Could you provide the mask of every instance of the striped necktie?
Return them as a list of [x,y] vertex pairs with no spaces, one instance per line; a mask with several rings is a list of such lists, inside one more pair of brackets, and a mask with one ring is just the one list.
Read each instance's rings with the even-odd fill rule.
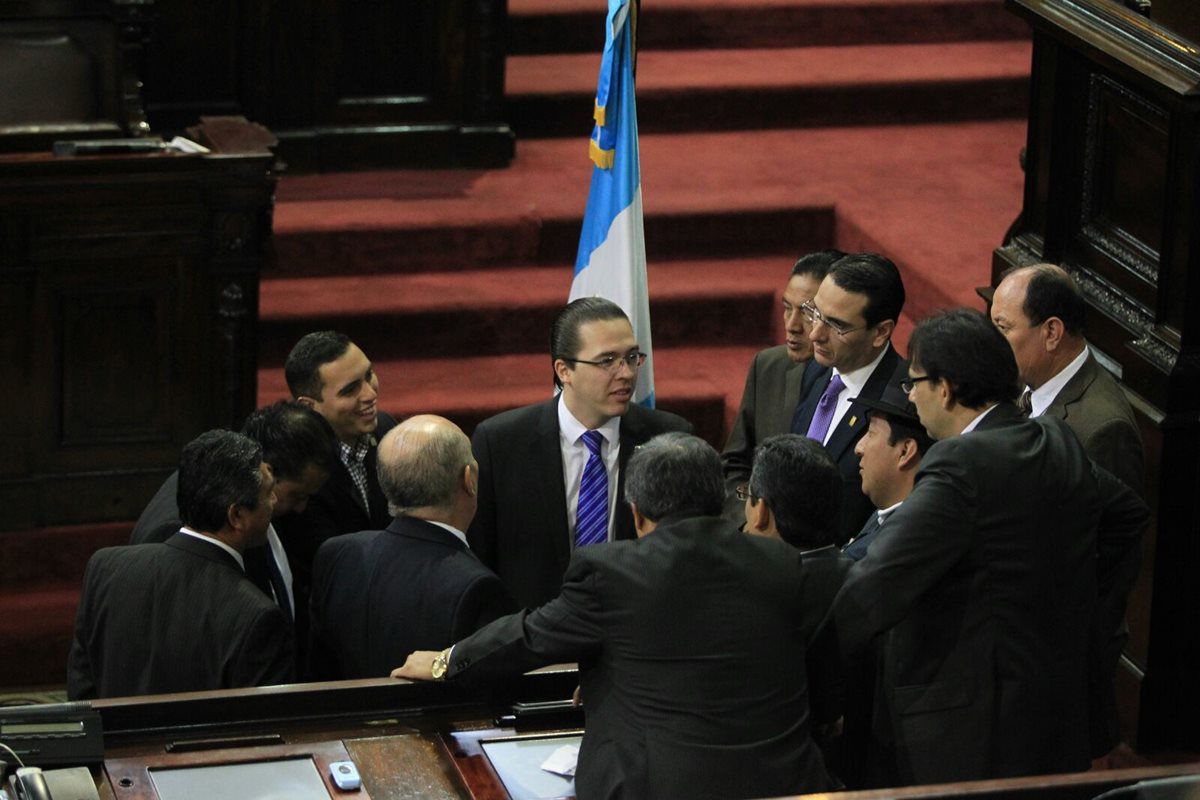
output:
[[589,456],[583,470],[580,486],[576,518],[576,547],[582,547],[606,541],[608,524],[608,477],[600,451],[603,436],[599,431],[589,430],[583,434],[582,439],[589,452]]

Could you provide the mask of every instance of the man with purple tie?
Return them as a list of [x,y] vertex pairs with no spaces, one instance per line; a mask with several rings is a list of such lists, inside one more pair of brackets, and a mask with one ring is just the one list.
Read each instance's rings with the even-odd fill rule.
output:
[[898,269],[888,258],[870,253],[851,254],[834,263],[812,300],[801,308],[810,322],[808,333],[813,345],[813,359],[806,366],[801,386],[801,400],[792,421],[792,431],[823,443],[842,475],[842,509],[837,543],[841,544],[858,532],[874,508],[862,492],[856,444],[868,428],[867,409],[857,399],[877,399],[903,359],[889,343],[906,297]]

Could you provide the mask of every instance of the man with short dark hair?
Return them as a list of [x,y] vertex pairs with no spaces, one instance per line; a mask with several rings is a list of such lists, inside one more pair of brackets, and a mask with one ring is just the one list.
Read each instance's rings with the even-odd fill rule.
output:
[[812,300],[831,265],[847,254],[835,249],[826,249],[806,255],[796,261],[783,292],[782,303],[785,343],[759,351],[754,357],[747,375],[741,403],[724,450],[721,455],[726,485],[725,518],[741,523],[743,516],[743,503],[736,497],[736,489],[749,479],[756,446],[767,438],[790,431],[793,416],[801,396],[801,380],[805,365],[812,356],[812,343],[808,336],[808,324],[802,307]]
[[338,459],[328,479],[303,512],[285,520],[279,525],[300,596],[305,599],[311,576],[312,560],[319,545],[332,536],[363,530],[377,530],[386,527],[391,518],[376,473],[376,448],[378,440],[396,424],[393,418],[378,408],[379,382],[369,358],[344,333],[320,330],[303,336],[292,349],[285,363],[285,376],[294,400],[315,410],[328,422],[334,432]]
[[792,431],[823,443],[842,473],[841,514],[837,543],[841,544],[857,533],[873,509],[862,493],[858,458],[853,448],[867,429],[866,410],[856,398],[878,398],[892,373],[904,362],[889,343],[905,301],[903,282],[895,265],[887,258],[870,252],[847,255],[833,264],[813,299],[802,307],[809,322],[809,336],[813,345],[813,359],[806,365],[801,382],[801,400],[792,421]]
[[661,432],[692,429],[687,421],[675,415],[645,408],[632,402],[640,367],[645,360],[626,315],[619,306],[601,297],[576,299],[561,310],[553,323],[550,340],[553,377],[562,394],[545,402],[501,413],[477,425],[471,441],[480,470],[478,511],[467,534],[472,549],[498,575],[520,605],[532,608],[555,597],[573,549],[601,542],[634,537],[634,525],[629,509],[617,499],[624,493],[624,468],[634,448]]
[[[303,405],[284,401],[251,412],[242,428],[242,433],[260,444],[263,449],[263,461],[269,465],[275,478],[275,502],[273,519],[303,511],[312,495],[318,491],[336,464],[337,457],[330,427],[320,415]],[[248,577],[279,604],[290,620],[304,613],[304,608],[297,608],[286,550],[272,524],[268,526],[265,547],[248,547],[243,556]],[[141,514],[131,534],[130,544],[164,542],[180,530],[182,525],[177,501],[179,470],[166,480]]]
[[781,539],[804,552],[832,549],[838,526],[841,482],[837,468],[821,445],[814,440],[794,434],[782,434],[767,438],[756,449],[750,482],[737,493],[743,496],[743,515],[746,532]]
[[186,445],[180,456],[178,502],[183,528],[165,542],[101,549],[88,561],[68,664],[68,697],[78,699],[232,688],[289,682],[294,674],[291,630],[283,611],[244,575],[243,554],[248,547],[263,546],[275,501],[273,475],[262,459],[262,447],[247,437],[227,431],[209,431]]
[[[1041,264],[1012,271],[1001,280],[992,299],[991,319],[1012,347],[1022,382],[1026,384],[1027,409],[1031,418],[1045,415],[1060,418],[1075,432],[1090,458],[1140,493],[1144,485],[1144,449],[1131,405],[1117,381],[1097,362],[1084,337],[1086,302],[1072,278],[1057,265]],[[1108,675],[1098,675],[1093,691],[1092,755],[1098,758],[1111,752],[1121,741],[1113,681],[1128,634],[1124,619],[1127,599],[1137,575],[1139,553],[1131,550],[1129,563],[1124,565],[1117,590],[1110,595],[1111,604],[1100,610],[1097,635],[1108,653]]]
[[803,668],[807,643],[821,618],[808,604],[809,584],[800,552],[781,542],[741,533],[733,523],[719,518],[724,492],[719,456],[709,445],[686,433],[667,433],[654,438],[634,452],[627,465],[627,496],[639,538],[576,549],[558,597],[541,608],[502,618],[443,652],[414,652],[393,676],[426,680],[447,677],[475,684],[557,662],[578,662],[587,723],[575,778],[579,797],[728,798],[784,795],[831,788],[819,753],[811,741],[807,681]]
[[464,533],[475,513],[479,472],[468,439],[458,427],[442,417],[423,415],[407,419],[385,435],[378,448],[379,479],[394,518],[385,530],[360,532],[331,538],[319,548],[314,562],[312,674],[317,679],[384,677],[413,650],[441,649],[472,633],[481,626],[517,609],[500,580],[469,551]]
[[887,718],[894,740],[900,782],[922,784],[1080,770],[1089,766],[1087,675],[1095,663],[1089,631],[1098,600],[1111,590],[1111,571],[1137,543],[1149,511],[1132,490],[1090,461],[1065,422],[1045,417],[1027,421],[1016,407],[1017,369],[1009,344],[983,314],[961,308],[919,322],[910,339],[911,362],[904,386],[934,444],[926,455],[913,490],[862,559],[852,568],[831,615],[845,654],[860,652],[887,630],[876,715]]

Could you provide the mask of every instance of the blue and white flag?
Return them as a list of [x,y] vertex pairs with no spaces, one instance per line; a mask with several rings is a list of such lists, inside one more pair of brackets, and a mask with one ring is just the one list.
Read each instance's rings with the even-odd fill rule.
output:
[[635,11],[633,0],[609,0],[605,43],[595,103],[595,125],[589,148],[594,167],[569,300],[598,295],[619,304],[629,317],[640,349],[648,355],[635,389],[634,401],[653,408],[655,400],[637,129],[633,72]]

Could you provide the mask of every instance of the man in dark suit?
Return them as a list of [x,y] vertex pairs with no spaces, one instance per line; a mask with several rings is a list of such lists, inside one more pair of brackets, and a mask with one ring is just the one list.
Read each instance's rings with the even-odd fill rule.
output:
[[635,447],[664,431],[691,431],[690,423],[680,417],[631,403],[644,358],[626,314],[615,303],[596,297],[577,299],[560,311],[551,330],[551,356],[555,382],[562,394],[545,402],[505,412],[482,422],[472,436],[473,451],[480,465],[478,511],[467,533],[472,550],[497,573],[520,606],[534,607],[555,597],[573,549],[595,543],[635,537],[629,508],[619,501],[624,492],[624,467]]
[[841,521],[837,540],[840,545],[858,532],[873,510],[861,490],[859,459],[853,448],[867,428],[867,409],[854,398],[877,398],[902,360],[889,343],[904,303],[905,291],[898,271],[891,261],[877,254],[852,254],[834,263],[812,301],[801,307],[810,323],[809,334],[813,344],[813,359],[806,365],[801,381],[801,399],[792,420],[792,431],[822,442],[842,473]]
[[[276,481],[273,519],[303,511],[309,500],[321,487],[338,461],[332,431],[324,418],[304,405],[280,400],[274,405],[255,410],[243,424],[242,433],[260,444],[263,449],[263,459],[271,468]],[[272,524],[268,526],[265,547],[247,547],[243,555],[247,576],[267,594],[273,597],[291,620],[305,610],[296,608],[291,575],[284,547]],[[177,497],[179,474],[177,470],[166,480],[141,514],[131,534],[130,544],[166,541],[182,528]]]
[[[1011,271],[998,285],[992,301],[991,318],[1013,349],[1021,379],[1027,386],[1026,397],[1030,417],[1047,416],[1062,419],[1074,431],[1090,458],[1140,493],[1144,484],[1144,449],[1132,408],[1118,383],[1090,352],[1084,337],[1086,303],[1071,277],[1056,265],[1042,264]],[[1108,654],[1104,673],[1098,674],[1093,688],[1092,753],[1096,759],[1109,754],[1118,759],[1129,753],[1121,744],[1114,688],[1116,669],[1128,635],[1124,618],[1127,599],[1137,575],[1139,553],[1133,550],[1119,572],[1117,589],[1109,595],[1110,604],[1099,610],[1096,634]]]
[[378,449],[380,483],[395,517],[385,530],[362,532],[330,538],[321,546],[314,561],[312,675],[318,679],[384,677],[413,650],[440,649],[474,632],[479,627],[517,609],[500,580],[469,551],[464,533],[475,513],[479,471],[467,437],[452,422],[437,416],[415,416],[398,425],[383,438]]
[[356,531],[384,529],[391,519],[376,473],[376,449],[378,440],[394,426],[396,421],[378,408],[379,384],[369,359],[344,333],[323,331],[305,334],[292,349],[285,363],[285,376],[294,399],[320,413],[333,428],[339,460],[321,490],[313,496],[304,511],[279,522],[278,529],[287,551],[295,582],[298,603],[307,603],[313,558],[319,546],[332,536]]
[[88,562],[68,665],[68,697],[76,699],[232,688],[289,682],[294,672],[291,630],[282,610],[243,574],[242,555],[248,547],[263,545],[275,501],[272,471],[262,460],[262,446],[244,436],[226,431],[211,431],[190,442],[181,452],[178,499],[184,527],[166,542],[100,549]]
[[1132,490],[1089,460],[1071,430],[1058,419],[1025,420],[1015,404],[1018,371],[1009,345],[983,314],[961,308],[922,321],[909,340],[912,356],[906,388],[928,433],[937,441],[925,457],[913,491],[891,518],[863,560],[854,565],[834,605],[832,619],[845,654],[864,650],[876,636],[887,631],[878,705],[892,723],[900,781],[923,784],[1087,769],[1088,764],[1087,674],[1093,657],[1089,631],[1098,600],[1111,586],[1111,571],[1137,543],[1149,511]]
[[812,356],[812,343],[808,336],[807,321],[801,307],[812,299],[833,262],[846,255],[841,250],[828,249],[809,254],[796,261],[782,297],[785,344],[761,350],[754,356],[746,380],[743,396],[726,445],[721,455],[726,485],[726,501],[724,517],[740,524],[744,517],[743,502],[736,497],[736,488],[749,480],[756,445],[767,438],[790,431],[793,416],[800,399],[800,387],[804,366]]
[[393,676],[425,680],[451,677],[470,684],[552,663],[577,660],[587,721],[575,779],[580,798],[721,798],[771,796],[828,789],[829,781],[809,732],[808,688],[803,665],[807,643],[819,621],[819,611],[810,607],[808,580],[800,552],[779,541],[743,534],[730,522],[719,518],[724,494],[719,458],[714,449],[692,435],[668,432],[641,446],[628,462],[627,493],[639,538],[576,550],[558,597],[540,608],[502,618],[443,652],[414,652]]

